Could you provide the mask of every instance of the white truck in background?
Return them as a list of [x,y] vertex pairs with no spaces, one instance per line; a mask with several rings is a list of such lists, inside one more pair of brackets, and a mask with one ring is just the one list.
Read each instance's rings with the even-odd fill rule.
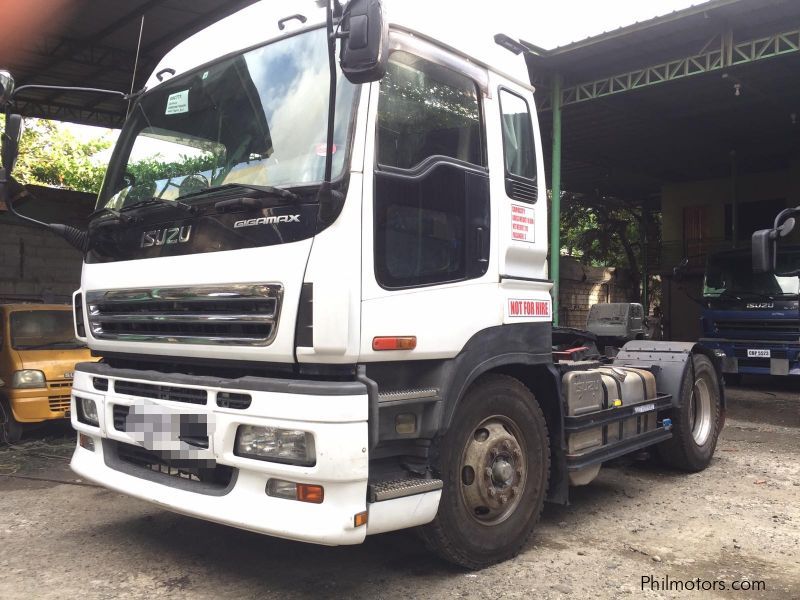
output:
[[[627,343],[613,360],[586,350],[587,333],[552,326],[551,282],[547,274],[547,197],[534,91],[519,42],[474,24],[435,22],[415,2],[356,0],[349,2],[259,2],[193,36],[165,56],[135,101],[115,149],[87,231],[42,222],[85,252],[81,286],[74,297],[77,334],[103,361],[76,366],[71,419],[79,437],[71,465],[80,477],[181,513],[265,534],[327,545],[359,544],[369,535],[416,526],[429,547],[453,563],[474,569],[510,558],[526,543],[546,500],[566,504],[570,486],[589,483],[605,461],[650,447],[671,467],[698,472],[710,463],[724,419],[724,390],[716,357],[697,344],[638,341]],[[2,178],[5,192],[11,185],[17,121],[10,105]],[[13,95],[11,77],[1,76],[0,97]]]

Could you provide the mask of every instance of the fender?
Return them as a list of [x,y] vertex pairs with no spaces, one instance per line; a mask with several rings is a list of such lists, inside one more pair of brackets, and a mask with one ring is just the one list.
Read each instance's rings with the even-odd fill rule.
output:
[[708,357],[714,367],[717,376],[722,410],[724,415],[726,403],[721,361],[710,349],[700,343],[690,342],[678,342],[638,340],[629,342],[622,348],[614,361],[614,365],[657,367],[653,370],[659,392],[670,394],[672,398],[672,407],[679,407],[681,385],[692,363],[691,358],[694,354],[702,354]]

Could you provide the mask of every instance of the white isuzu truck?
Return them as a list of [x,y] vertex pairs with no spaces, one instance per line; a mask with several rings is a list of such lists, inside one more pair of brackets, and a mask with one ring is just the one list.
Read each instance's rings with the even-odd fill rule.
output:
[[[76,332],[102,360],[75,369],[71,419],[79,438],[70,466],[80,477],[180,513],[274,536],[329,545],[362,543],[367,535],[414,527],[443,558],[473,569],[512,557],[528,539],[546,500],[566,504],[570,485],[589,484],[605,461],[650,448],[672,467],[695,472],[709,465],[724,418],[724,391],[716,356],[694,343],[631,341],[611,360],[594,351],[592,334],[554,327],[547,264],[547,198],[535,96],[520,43],[475,24],[436,22],[415,2],[354,0],[346,4],[298,0],[255,4],[193,36],[166,55],[133,101],[86,232],[42,222],[85,252],[81,286],[74,296]],[[1,182],[12,210],[15,184],[10,177],[19,122],[11,101]],[[11,78],[5,74],[0,95],[13,97]]]

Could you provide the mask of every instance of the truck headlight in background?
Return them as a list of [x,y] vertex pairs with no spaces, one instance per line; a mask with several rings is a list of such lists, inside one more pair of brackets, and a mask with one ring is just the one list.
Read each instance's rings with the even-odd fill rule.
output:
[[95,401],[91,399],[75,396],[78,422],[97,427],[99,426],[99,418]]
[[11,387],[16,389],[33,388],[41,388],[46,387],[46,381],[44,373],[38,370],[21,370],[14,372]]
[[315,466],[316,460],[314,438],[312,434],[305,431],[247,425],[240,425],[237,431],[234,454],[238,456],[273,462],[302,466]]

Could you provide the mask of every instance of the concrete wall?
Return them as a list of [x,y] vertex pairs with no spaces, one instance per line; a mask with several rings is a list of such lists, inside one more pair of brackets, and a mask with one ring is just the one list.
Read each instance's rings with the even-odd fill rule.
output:
[[[58,236],[44,229],[29,225],[8,213],[5,206],[0,206],[0,302],[36,300],[50,302],[71,302],[71,293],[79,287],[82,257],[80,253]],[[14,204],[20,212],[41,220],[85,226],[85,221],[94,204],[94,196],[65,190],[29,186],[28,191],[36,197],[22,197]]]
[[626,280],[619,269],[584,266],[573,258],[562,256],[560,263],[561,280],[560,285],[560,325],[584,329],[586,325],[589,309],[593,304],[608,302],[628,302],[631,290],[626,287]]

